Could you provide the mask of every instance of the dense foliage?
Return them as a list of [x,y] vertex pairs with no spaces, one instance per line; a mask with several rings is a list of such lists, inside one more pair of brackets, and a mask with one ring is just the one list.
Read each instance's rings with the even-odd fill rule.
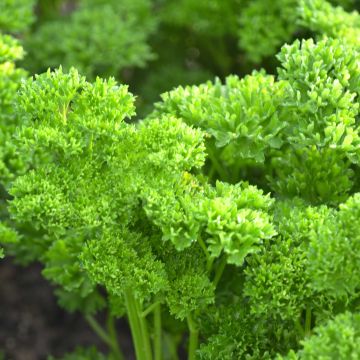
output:
[[[181,0],[120,0],[36,1],[12,0],[0,4],[0,240],[0,258],[6,253],[25,265],[35,260],[43,265],[43,276],[54,285],[60,307],[82,313],[92,328],[108,346],[108,353],[101,354],[96,348],[77,348],[63,359],[127,359],[118,345],[116,319],[127,318],[137,360],[177,360],[184,349],[190,359],[357,359],[360,355],[360,128],[359,124],[360,68],[360,17],[355,0],[252,0],[203,1]],[[98,313],[108,314],[106,328],[98,322]]]

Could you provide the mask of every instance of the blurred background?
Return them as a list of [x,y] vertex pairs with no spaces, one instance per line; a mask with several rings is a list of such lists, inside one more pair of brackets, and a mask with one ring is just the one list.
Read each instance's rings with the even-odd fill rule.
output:
[[[296,0],[110,0],[0,0],[0,30],[16,36],[25,48],[26,54],[20,65],[33,74],[42,72],[60,65],[67,71],[73,65],[90,80],[98,76],[106,77],[113,76],[120,82],[128,84],[132,92],[138,96],[138,115],[142,116],[147,113],[153,102],[160,99],[160,94],[178,85],[196,84],[231,74],[243,75],[261,67],[273,73],[277,63],[274,56],[282,44],[307,33],[297,21]],[[345,6],[355,7],[352,0],[334,0]]]

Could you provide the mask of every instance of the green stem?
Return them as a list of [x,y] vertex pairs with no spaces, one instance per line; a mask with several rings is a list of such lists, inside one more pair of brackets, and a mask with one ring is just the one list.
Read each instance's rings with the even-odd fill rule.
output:
[[307,337],[311,335],[311,309],[308,305],[306,308],[305,326],[305,337]]
[[92,315],[86,315],[85,318],[88,323],[95,333],[110,347],[112,347],[112,340],[110,336],[108,334],[101,326]]
[[154,360],[162,360],[162,333],[161,312],[161,306],[160,302],[156,302],[156,306],[154,309]]
[[209,275],[211,274],[213,268],[213,264],[215,259],[214,257],[209,257],[207,261],[206,268]]
[[211,256],[210,255],[209,253],[206,245],[202,238],[199,236],[197,240],[199,244],[203,250],[207,259]]
[[227,258],[228,257],[224,256],[223,257],[220,262],[220,263],[216,269],[214,278],[213,282],[215,286],[215,288],[218,284],[220,280],[226,266],[227,262]]
[[107,326],[109,335],[111,339],[112,343],[111,349],[115,359],[122,360],[126,359],[125,358],[119,346],[117,333],[116,330],[114,318],[111,314],[109,314],[107,320]]
[[148,348],[151,346],[146,344],[149,343],[149,339],[144,339],[144,334],[142,329],[141,320],[145,320],[141,317],[141,313],[138,312],[137,301],[130,289],[125,292],[125,303],[130,327],[134,344],[136,356],[137,360],[151,360],[152,356],[151,351],[149,352]]
[[151,305],[145,310],[141,313],[141,316],[144,318],[152,312],[153,312],[155,308],[159,305],[160,305],[160,302],[158,301],[156,302]]
[[188,325],[189,331],[189,343],[188,356],[188,360],[195,360],[196,356],[196,351],[198,347],[198,342],[199,332],[190,314],[187,318]]
[[295,326],[298,332],[301,339],[303,339],[305,335],[304,332],[304,330],[299,319],[296,319],[295,322]]
[[146,355],[146,359],[152,359],[152,351],[151,346],[150,339],[147,326],[147,322],[145,318],[141,316],[142,312],[142,310],[139,301],[138,302],[135,298],[135,306],[138,317],[142,336],[142,340],[143,350]]
[[203,239],[199,236],[198,238],[198,242],[201,247],[203,250],[205,254],[207,260],[206,269],[207,267],[207,272],[210,274],[212,270],[212,267],[214,260],[213,256],[212,258]]

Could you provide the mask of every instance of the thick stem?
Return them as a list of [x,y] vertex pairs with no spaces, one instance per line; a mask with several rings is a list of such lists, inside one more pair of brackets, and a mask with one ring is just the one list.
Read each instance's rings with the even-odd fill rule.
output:
[[138,302],[131,291],[130,289],[125,292],[125,303],[130,327],[134,344],[136,356],[137,360],[152,360],[152,354],[151,350],[150,341],[146,331],[144,331],[144,323],[146,327],[145,319],[141,315],[140,306]]
[[154,320],[154,359],[157,360],[162,360],[162,333],[161,312],[161,304],[157,303],[156,307],[154,309],[154,314],[153,312]]
[[137,315],[139,319],[139,322],[143,341],[142,346],[143,344],[143,351],[148,355],[147,359],[152,359],[152,352],[150,338],[148,331],[147,322],[145,317],[141,316],[142,314],[142,309],[139,302],[135,298],[135,304]]
[[196,356],[196,351],[198,347],[198,342],[199,332],[196,326],[196,325],[191,317],[191,315],[190,314],[187,318],[188,325],[189,331],[189,343],[188,356],[188,360],[195,360]]
[[215,258],[213,257],[209,257],[207,260],[206,268],[209,275],[210,275],[213,269],[213,265]]

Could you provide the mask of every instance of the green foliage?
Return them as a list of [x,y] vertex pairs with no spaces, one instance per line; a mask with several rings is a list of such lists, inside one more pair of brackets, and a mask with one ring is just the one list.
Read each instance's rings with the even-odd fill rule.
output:
[[[2,223],[0,223],[0,243],[5,244],[10,244],[18,242],[18,236],[16,232],[10,227]],[[4,251],[1,247],[0,250],[0,259],[4,257]]]
[[[242,79],[232,76],[227,78],[225,84],[218,82],[189,87],[180,87],[162,96],[163,101],[155,105],[156,109],[152,117],[165,112],[182,118],[187,123],[201,128],[208,134],[207,149],[209,160],[209,174],[227,181],[236,182],[244,178],[270,188],[280,195],[288,197],[300,196],[311,203],[318,204],[323,202],[338,203],[344,200],[353,187],[354,173],[351,166],[358,163],[359,134],[356,118],[359,110],[357,104],[359,71],[356,60],[359,55],[338,40],[326,39],[315,43],[311,40],[285,45],[278,56],[281,66],[278,71],[278,80],[271,76],[260,73],[255,73]],[[318,161],[327,158],[326,162]]]
[[223,251],[227,256],[227,263],[241,266],[246,255],[257,251],[263,240],[273,237],[276,233],[271,223],[271,219],[267,213],[272,203],[269,196],[265,198],[262,192],[251,186],[238,184],[234,186],[230,186],[226,184],[216,183],[216,192],[212,191],[199,207],[201,213],[195,217],[201,222],[205,222],[206,226],[203,231],[210,236],[206,241],[209,245],[209,250],[212,257],[218,257]]
[[10,36],[1,34],[0,53],[0,60],[2,63],[10,61],[14,61],[22,58],[23,56],[23,50],[22,48],[16,40]]
[[276,217],[278,230],[281,235],[272,241],[268,242],[262,251],[249,259],[249,268],[245,270],[246,278],[244,293],[249,296],[251,313],[260,318],[274,319],[276,321],[285,321],[289,324],[287,330],[292,327],[292,331],[296,333],[302,321],[302,317],[308,307],[320,319],[332,307],[331,298],[309,286],[312,279],[308,272],[311,262],[308,257],[309,249],[309,243],[315,221],[321,223],[330,216],[328,208],[307,208],[300,203],[284,203],[277,206]]
[[[139,113],[148,112],[153,101],[158,98],[160,92],[168,90],[174,85],[197,83],[219,75],[223,77],[232,72],[249,73],[253,63],[261,63],[266,59],[266,67],[275,70],[276,62],[270,59],[278,50],[284,42],[288,42],[297,36],[302,36],[309,29],[322,33],[327,33],[326,29],[316,29],[303,19],[302,2],[298,0],[265,1],[261,0],[189,1],[138,0],[134,1],[56,0],[38,0],[36,10],[37,20],[29,32],[25,33],[25,48],[29,55],[23,65],[33,73],[45,72],[48,67],[55,68],[61,65],[67,70],[74,65],[83,73],[94,80],[97,75],[106,76],[115,76],[130,84],[141,96]],[[333,4],[342,6],[347,9],[352,9],[357,5],[351,0],[333,0]],[[319,13],[318,8],[323,8],[324,0],[318,0],[318,5],[310,1],[311,9],[306,13],[315,14]],[[138,67],[147,67],[140,71]]]
[[[357,84],[359,75],[359,70],[356,64],[357,53],[352,51],[338,40],[325,39],[315,44],[312,40],[303,41],[301,45],[297,41],[292,45],[284,47],[278,57],[281,62],[282,67],[279,71],[279,78],[289,83],[292,89],[292,96],[284,103],[290,107],[290,122],[287,133],[288,139],[291,146],[285,156],[281,155],[275,157],[276,184],[273,188],[278,191],[283,189],[285,194],[292,195],[300,195],[313,203],[323,203],[325,198],[329,203],[335,203],[343,200],[351,189],[353,180],[353,173],[351,169],[351,163],[358,163],[358,145],[359,138],[356,118],[358,114],[358,104],[355,100],[358,94]],[[290,170],[290,162],[293,170],[294,164],[298,164],[295,171]],[[326,163],[319,161],[320,157],[327,159]]]
[[232,306],[222,307],[213,311],[212,317],[216,319],[211,325],[215,328],[215,334],[211,336],[206,344],[202,344],[198,353],[198,358],[206,360],[209,359],[217,360],[224,359],[270,359],[276,354],[276,347],[274,347],[270,353],[266,350],[272,347],[274,339],[271,338],[271,332],[267,332],[269,328],[265,323],[260,321],[249,314],[249,310],[245,304],[237,304]]
[[354,186],[354,174],[349,160],[345,159],[338,152],[331,149],[318,149],[314,146],[297,150],[292,149],[286,152],[274,156],[272,163],[273,171],[275,172],[269,180],[271,188],[280,194],[283,194],[289,197],[296,195],[300,195],[310,203],[320,204],[325,200],[331,204],[337,204],[346,199],[348,194]]
[[[36,4],[36,20],[29,29],[32,17],[19,6],[3,25],[0,12],[0,28],[17,34],[19,40],[0,34],[0,244],[21,263],[37,261],[43,265],[43,276],[54,285],[59,304],[69,311],[81,311],[91,327],[109,348],[105,356],[93,348],[76,350],[63,359],[125,359],[117,343],[115,320],[122,317],[128,321],[137,360],[174,360],[182,350],[188,352],[188,359],[273,359],[358,358],[358,341],[360,221],[359,34],[359,17],[355,1],[296,0],[262,1],[235,0],[221,1],[106,0],[51,1],[39,0]],[[97,321],[99,311],[108,313],[105,327]],[[262,63],[267,70],[250,70],[249,63]],[[34,75],[28,79],[25,71],[15,66],[17,60]],[[5,15],[15,2],[3,5]],[[138,97],[115,79],[122,79]],[[161,101],[152,106],[162,90]],[[19,42],[24,41],[27,57]]]
[[293,352],[289,353],[286,357],[279,357],[276,359],[305,359],[303,360],[322,359],[326,360],[335,359],[356,359],[360,356],[359,349],[360,327],[360,319],[359,314],[347,313],[339,315],[325,324],[315,329],[315,334],[306,339],[302,342],[303,348],[296,354]]
[[56,20],[45,22],[26,40],[25,45],[29,53],[27,65],[32,70],[40,69],[44,71],[49,67],[53,68],[61,65],[67,70],[74,65],[87,76],[93,78],[97,75],[107,76],[112,75],[119,75],[120,71],[127,67],[144,66],[153,56],[146,40],[154,30],[155,20],[149,16],[151,3],[149,0],[125,1],[84,1],[80,2],[80,7],[73,12]]
[[173,26],[185,27],[196,33],[205,34],[207,37],[211,32],[211,36],[222,36],[226,34],[236,34],[238,25],[237,22],[237,15],[244,0],[216,0],[209,2],[205,0],[200,0],[195,2],[191,0],[182,0],[178,1],[172,0],[168,1],[160,0],[160,4],[164,3],[162,11],[160,15],[165,23],[169,23]]
[[181,85],[185,86],[191,84],[200,84],[207,81],[208,79],[213,78],[213,74],[210,71],[196,67],[194,68],[185,66],[174,61],[170,61],[164,65],[162,61],[157,68],[156,66],[153,72],[148,73],[146,82],[139,84],[139,97],[137,98],[138,112],[141,111],[140,116],[148,115],[153,109],[153,103],[160,100],[160,94],[170,90],[175,87]]
[[[126,86],[118,87],[112,79],[107,82],[98,79],[92,86],[74,70],[64,75],[60,69],[57,73],[47,73],[41,76],[35,81],[31,78],[21,88],[22,95],[19,104],[23,113],[23,122],[29,124],[19,136],[23,149],[42,160],[37,171],[30,172],[24,177],[18,178],[12,190],[12,195],[18,197],[20,201],[13,201],[13,207],[21,211],[21,223],[30,223],[37,229],[51,235],[43,237],[42,254],[36,254],[45,264],[44,275],[61,286],[65,291],[77,294],[79,299],[75,307],[73,295],[69,308],[93,309],[90,305],[84,308],[82,299],[87,299],[94,305],[102,303],[96,300],[94,285],[84,273],[81,265],[76,261],[86,239],[91,237],[97,226],[95,219],[97,210],[94,206],[92,196],[85,184],[86,175],[95,176],[96,169],[90,169],[84,160],[82,168],[78,161],[84,151],[92,156],[93,147],[98,146],[111,136],[115,136],[117,128],[122,120],[133,113],[132,96],[127,93]],[[75,192],[63,192],[61,183],[68,187],[71,182],[76,183]],[[111,156],[111,146],[99,153],[104,161]],[[108,210],[105,196],[101,207],[107,210],[102,214],[105,218]],[[91,107],[97,103],[103,107],[92,112]],[[73,197],[79,197],[78,207],[73,203]],[[30,241],[28,252],[35,250]],[[95,193],[101,190],[94,184]],[[60,166],[61,162],[68,165],[64,168]],[[84,228],[84,232],[79,232],[78,227]],[[109,215],[108,222],[114,217]],[[62,296],[63,303],[67,297]],[[99,176],[99,187],[102,182]],[[52,100],[46,105],[47,99]]]
[[171,289],[166,299],[168,304],[170,313],[177,318],[184,319],[190,316],[192,313],[206,311],[209,304],[214,303],[214,287],[210,282],[206,274],[201,274],[188,272],[182,276],[178,276],[171,284]]
[[2,0],[0,4],[0,31],[18,32],[26,30],[31,24],[34,20],[34,15],[33,10],[35,6],[36,0]]
[[284,46],[278,57],[283,68],[278,71],[280,79],[289,81],[294,93],[294,98],[297,102],[298,114],[292,113],[294,123],[298,126],[292,126],[291,141],[297,144],[325,146],[347,153],[349,158],[357,163],[357,148],[358,138],[355,118],[358,113],[358,104],[354,100],[358,93],[358,81],[360,73],[356,61],[358,55],[348,47],[342,44],[337,40],[326,39],[315,44],[312,40],[303,41],[301,45],[298,41],[289,46]]
[[304,25],[316,33],[321,35],[340,39],[348,43],[355,48],[358,49],[360,45],[359,39],[360,31],[360,18],[359,13],[355,11],[350,13],[345,11],[342,7],[333,7],[329,2],[322,0],[300,0],[300,10],[301,20]]
[[359,290],[359,262],[358,258],[359,246],[359,233],[358,228],[360,205],[360,198],[358,193],[340,205],[338,214],[321,221],[316,221],[309,252],[310,265],[309,270],[314,288],[327,292],[330,297],[336,298],[358,299]]
[[14,145],[11,141],[11,137],[14,132],[19,120],[14,108],[14,100],[17,91],[20,85],[21,80],[25,78],[26,74],[24,70],[16,68],[15,61],[22,58],[23,54],[22,48],[16,40],[9,36],[0,34],[0,124],[0,141],[1,145],[0,150],[0,180],[1,186],[7,186],[8,182],[13,178],[15,173],[22,171],[24,165],[21,158],[14,154]]
[[118,234],[111,233],[104,234],[102,238],[89,244],[89,248],[84,255],[84,266],[89,272],[93,280],[97,283],[104,284],[110,294],[122,297],[127,290],[131,289],[138,298],[148,300],[152,294],[157,294],[167,286],[165,269],[163,264],[155,258],[151,251],[151,248],[142,243],[146,239],[140,238],[139,234],[133,233],[128,233],[125,231]]
[[212,167],[210,171],[214,172],[224,180],[238,180],[239,174],[246,166],[263,163],[266,155],[273,149],[279,148],[283,142],[281,130],[285,125],[280,112],[276,111],[282,106],[283,98],[287,96],[288,91],[286,82],[275,82],[274,77],[263,73],[255,73],[242,79],[235,76],[227,77],[224,85],[218,80],[214,83],[209,82],[203,85],[188,87],[180,87],[168,93],[163,94],[161,103],[156,104],[155,116],[160,113],[166,112],[182,118],[187,124],[201,127],[208,134],[209,140],[207,144],[208,154]]
[[[345,12],[343,8],[349,9],[353,9],[356,2],[355,0],[333,0],[329,2],[322,0],[253,0],[251,1],[244,1],[245,5],[240,13],[239,18],[240,26],[238,30],[239,46],[245,51],[245,55],[254,63],[258,63],[265,58],[274,55],[283,44],[291,42],[296,36],[301,37],[305,34],[307,30],[315,31],[321,34],[340,38],[345,37],[357,42],[356,31],[351,27],[359,20],[355,20],[359,15]],[[340,5],[335,9],[332,5]]]
[[240,184],[233,186],[218,182],[215,188],[208,187],[203,190],[195,183],[190,183],[193,188],[191,192],[182,189],[176,197],[160,192],[157,199],[153,195],[149,200],[146,209],[148,216],[153,219],[154,223],[161,227],[164,239],[169,240],[180,250],[200,240],[202,244],[206,243],[210,258],[218,258],[223,252],[227,257],[227,262],[241,266],[246,255],[257,250],[263,239],[271,238],[275,233],[266,210],[270,207],[272,202],[269,197],[264,197],[261,191],[247,184]]
[[[92,348],[77,348],[73,353],[69,353],[60,359],[62,360],[106,360],[107,358],[106,356],[99,352],[98,351],[95,347],[90,347]],[[48,360],[57,360],[53,357],[49,357]],[[59,358],[56,359],[60,360]]]
[[[0,243],[5,244],[17,243],[18,235],[15,229],[13,229],[8,217],[6,206],[6,200],[8,199],[7,188],[16,175],[24,172],[26,161],[25,162],[26,154],[16,154],[16,147],[12,141],[12,137],[19,122],[19,118],[14,107],[14,100],[21,81],[25,78],[26,74],[24,70],[16,68],[15,61],[22,58],[23,54],[23,49],[15,39],[9,36],[0,33],[0,145],[0,239]],[[0,257],[4,256],[4,251],[0,247]]]
[[[162,302],[176,318],[196,319],[214,300],[214,293],[226,263],[241,266],[248,254],[258,251],[263,241],[276,235],[268,211],[274,202],[261,191],[247,184],[230,185],[218,182],[214,188],[188,172],[203,167],[205,151],[202,132],[189,127],[176,118],[166,116],[142,122],[138,125],[125,124],[124,120],[134,114],[133,98],[124,86],[119,86],[111,79],[105,81],[98,78],[93,84],[89,83],[73,69],[67,74],[60,69],[37,76],[23,83],[20,92],[18,109],[24,125],[17,136],[20,148],[24,149],[36,159],[33,170],[15,180],[11,193],[13,197],[10,208],[13,217],[20,224],[30,224],[43,234],[42,252],[33,254],[45,265],[43,275],[57,285],[60,303],[71,311],[78,309],[89,315],[105,305],[106,298],[100,295],[96,285],[103,285],[109,294],[123,300],[116,307],[125,307],[132,326],[139,321],[140,311],[147,304]],[[36,250],[29,241],[27,252]],[[184,252],[180,257],[173,245]],[[134,337],[140,336],[135,328]]]
[[297,5],[298,0],[280,0],[276,1],[268,0],[257,0],[253,1],[248,1],[240,16],[239,41],[239,46],[245,50],[247,55],[252,61],[257,63],[261,61],[264,57],[273,55],[283,43],[290,41],[297,27],[297,14],[295,10]]

